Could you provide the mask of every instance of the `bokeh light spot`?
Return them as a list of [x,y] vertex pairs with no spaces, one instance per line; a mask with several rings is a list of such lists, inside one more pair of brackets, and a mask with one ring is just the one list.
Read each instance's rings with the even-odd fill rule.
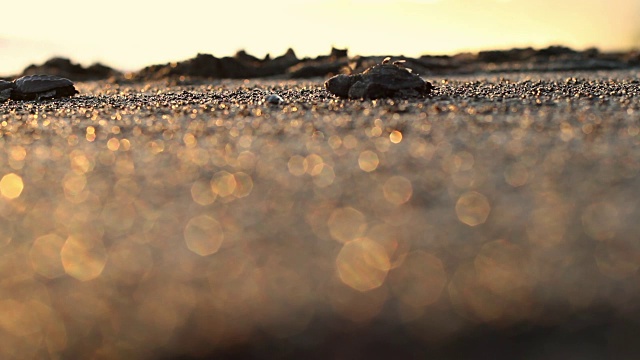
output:
[[93,161],[87,157],[85,153],[79,150],[75,150],[70,153],[69,157],[71,168],[77,173],[82,174],[86,173],[92,169],[93,169],[94,165]]
[[70,172],[65,175],[63,182],[63,186],[65,193],[68,197],[78,196],[84,189],[86,185],[86,178],[84,174],[77,174],[74,172]]
[[219,196],[224,197],[228,196],[234,193],[237,183],[235,177],[231,174],[225,171],[220,171],[214,175],[211,181],[211,188],[213,192]]
[[291,174],[295,176],[300,176],[304,175],[307,171],[308,163],[306,158],[298,155],[295,155],[289,158],[288,165],[288,169]]
[[395,130],[391,132],[389,137],[391,142],[395,144],[397,144],[401,142],[403,138],[403,136],[401,132],[397,130]]
[[191,187],[191,193],[193,201],[198,204],[203,206],[212,204],[217,198],[217,194],[212,191],[211,183],[199,180],[193,183]]
[[320,188],[324,188],[329,186],[333,183],[335,179],[335,175],[334,171],[332,167],[326,164],[321,164],[314,167],[313,176],[313,181],[316,186]]
[[101,239],[88,237],[79,237],[70,236],[66,240],[61,250],[61,258],[64,269],[67,274],[81,281],[87,281],[97,278],[102,273],[107,261],[107,252]]
[[383,187],[384,196],[386,200],[393,204],[398,205],[402,204],[408,201],[412,197],[413,190],[411,182],[407,179],[401,176],[393,176],[386,181]]
[[366,151],[361,152],[358,159],[358,162],[360,169],[366,172],[370,172],[375,171],[379,164],[379,158],[375,152],[368,150],[364,150]]
[[365,216],[359,211],[351,207],[335,209],[330,216],[327,223],[331,236],[340,242],[344,243],[361,236],[366,231],[367,225]]
[[120,146],[120,143],[118,139],[116,138],[112,138],[107,141],[107,147],[110,151],[114,151],[114,152],[118,150]]
[[242,198],[248,196],[251,192],[253,188],[253,182],[251,176],[243,172],[234,173],[234,177],[236,182],[236,186],[234,190],[233,195],[238,198]]
[[66,240],[55,234],[48,234],[38,238],[34,241],[29,253],[29,256],[32,268],[39,274],[47,278],[51,279],[59,277],[65,274],[65,270],[62,265],[61,258],[61,250],[65,243]]
[[367,238],[359,238],[345,243],[337,257],[336,262],[338,273],[342,282],[356,290],[361,291],[368,291],[380,287],[384,282],[390,267],[390,262],[387,254],[384,248],[376,242]]
[[490,204],[488,200],[483,194],[473,191],[461,195],[456,204],[455,208],[459,221],[470,226],[476,226],[484,223],[486,220],[491,210]]
[[4,176],[0,181],[0,193],[4,197],[10,199],[14,199],[20,196],[23,190],[24,186],[22,178],[20,176],[13,173],[11,173]]
[[184,236],[185,242],[189,250],[201,256],[206,256],[216,253],[222,244],[224,237],[223,229],[217,220],[207,215],[201,215],[191,219],[186,226],[184,230]]
[[311,154],[306,157],[307,170],[308,174],[312,176],[316,176],[319,175],[322,170],[323,164],[324,166],[324,161],[322,157],[316,154]]

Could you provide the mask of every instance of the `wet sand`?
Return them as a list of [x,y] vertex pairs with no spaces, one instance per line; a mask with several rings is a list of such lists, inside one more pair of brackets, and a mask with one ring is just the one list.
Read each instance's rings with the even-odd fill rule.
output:
[[[337,99],[323,90],[321,80],[190,81],[119,84],[104,82],[78,83],[79,96],[41,103],[8,101],[0,105],[0,358],[193,359],[214,357],[409,358],[629,358],[640,353],[633,336],[639,329],[640,206],[640,78],[636,70],[575,73],[516,73],[428,78],[437,88],[428,99],[359,101]],[[265,104],[264,98],[273,92],[285,99],[282,105]]]

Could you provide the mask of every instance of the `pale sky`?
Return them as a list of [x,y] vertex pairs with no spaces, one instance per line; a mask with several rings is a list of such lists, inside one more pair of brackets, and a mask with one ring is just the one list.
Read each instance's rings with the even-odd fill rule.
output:
[[232,55],[240,48],[261,58],[268,53],[276,57],[292,47],[299,57],[327,54],[332,46],[347,47],[352,55],[393,55],[452,54],[457,52],[530,46],[541,47],[558,44],[580,49],[595,46],[604,50],[626,50],[640,47],[640,0],[286,0],[243,0],[209,1],[183,0],[170,2],[119,0],[98,3],[84,0],[31,0],[6,2],[2,7],[2,19],[0,27],[0,75],[19,73],[27,64],[40,63],[53,56],[64,56],[86,65],[98,61],[121,70],[137,70],[147,65],[188,59],[200,52],[212,54],[219,57]]

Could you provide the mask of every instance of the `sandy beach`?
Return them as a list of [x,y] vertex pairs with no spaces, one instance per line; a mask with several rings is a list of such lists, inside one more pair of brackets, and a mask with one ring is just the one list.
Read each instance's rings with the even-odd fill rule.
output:
[[[80,94],[66,100],[0,102],[0,338],[0,359],[73,359],[340,358],[477,358],[566,359],[632,358],[640,354],[634,335],[640,328],[640,222],[640,76],[637,69],[603,71],[504,72],[425,76],[436,88],[429,97],[416,99],[342,100],[324,91],[322,78],[303,79],[90,81],[75,84]],[[282,104],[265,103],[269,94],[282,96]]]

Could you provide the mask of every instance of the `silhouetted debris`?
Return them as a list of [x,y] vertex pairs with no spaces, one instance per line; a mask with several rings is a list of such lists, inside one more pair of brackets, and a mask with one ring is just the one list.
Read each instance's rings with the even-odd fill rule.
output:
[[330,53],[330,57],[336,59],[347,58],[348,56],[348,49],[341,49],[333,48],[333,46]]
[[72,63],[68,58],[55,57],[40,65],[33,64],[29,66],[23,71],[22,76],[42,74],[48,74],[68,78],[75,81],[99,80],[111,78],[109,77],[120,75],[118,71],[99,63],[94,64],[86,68],[79,64]]
[[259,77],[266,77],[280,75],[284,75],[289,68],[296,65],[300,62],[293,49],[289,48],[286,53],[271,60],[269,55],[266,56],[258,70]]
[[177,77],[181,76],[211,78],[234,78],[255,77],[256,73],[255,68],[244,63],[237,58],[227,57],[219,59],[210,54],[198,54],[195,58],[177,63],[171,63],[163,65],[155,65],[144,68],[133,77],[138,80],[145,80],[158,79],[175,76]]
[[[192,81],[197,78],[206,79],[237,79],[277,77],[282,78],[299,78],[326,77],[342,73],[346,74],[359,73],[380,62],[385,56],[349,56],[347,49],[332,48],[328,55],[299,59],[294,50],[290,48],[283,55],[273,58],[268,54],[262,59],[241,50],[231,57],[218,58],[210,54],[198,54],[193,58],[182,61],[148,66],[136,72],[124,75],[109,67],[98,63],[85,68],[64,58],[53,58],[41,65],[32,65],[25,69],[22,75],[42,73],[65,77],[75,81],[80,81],[112,78],[118,81],[145,81],[171,78],[177,81]],[[623,69],[640,66],[640,51],[602,53],[596,47],[578,51],[562,46],[551,46],[543,49],[536,49],[529,47],[504,50],[492,50],[475,53],[461,53],[454,55],[423,55],[417,58],[392,56],[406,61],[405,66],[423,76],[457,74],[510,72],[530,71],[543,72],[547,71],[602,70]]]
[[561,46],[549,46],[549,47],[541,49],[537,51],[537,56],[542,57],[549,57],[549,58],[576,54],[578,53],[574,50],[567,47]]
[[292,78],[299,78],[322,77],[337,74],[341,72],[341,69],[348,65],[348,59],[341,59],[343,60],[326,61],[328,62],[318,61],[310,61],[298,64],[288,69],[287,74]]
[[[639,55],[635,53],[602,53],[594,48],[578,51],[562,46],[552,46],[537,50],[530,47],[501,50],[482,51],[476,54],[462,53],[451,56],[442,56],[424,55],[418,58],[413,58],[402,56],[393,56],[406,61],[405,66],[424,76],[439,74],[467,74],[481,72],[492,73],[496,72],[594,70],[621,69],[640,65]],[[332,48],[330,53],[313,58],[298,59],[294,51],[290,49],[283,55],[273,59],[268,55],[263,59],[259,59],[240,50],[233,58],[225,58],[218,60],[211,55],[199,54],[196,58],[175,64],[157,65],[146,68],[135,74],[135,78],[141,80],[183,76],[213,78],[260,78],[276,76],[280,77],[297,78],[325,77],[341,73],[346,74],[359,73],[380,62],[385,56],[356,56],[349,58],[347,49]]]
[[518,61],[525,61],[533,57],[537,52],[531,47],[522,49],[516,48],[509,50],[504,51],[500,50],[480,51],[477,56],[477,60],[481,62],[492,63],[498,63]]
[[249,54],[244,50],[240,50],[234,56],[238,61],[249,64],[257,64],[255,65],[262,63],[263,60],[260,59],[254,56]]
[[330,51],[329,55],[321,55],[317,57],[314,59],[309,59],[307,60],[324,61],[334,61],[336,60],[348,58],[348,49],[339,49],[332,47],[331,51]]

